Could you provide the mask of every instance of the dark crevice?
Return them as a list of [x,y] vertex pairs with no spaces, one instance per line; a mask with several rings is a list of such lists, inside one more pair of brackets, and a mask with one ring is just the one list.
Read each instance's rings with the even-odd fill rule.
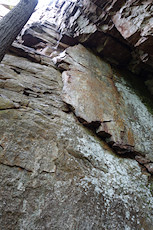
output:
[[0,111],[10,110],[15,109],[20,109],[20,107],[14,107],[16,106],[10,108],[6,108],[0,109]]
[[[8,53],[9,55],[9,53],[17,57],[27,58],[28,60],[33,62],[36,63],[41,63],[40,54],[35,52],[36,53],[31,53],[31,52],[30,50],[28,54],[28,50],[26,51],[20,48],[17,48],[13,46],[11,46]],[[38,56],[39,56],[39,60],[37,57]],[[36,55],[37,55],[36,58],[35,55]]]
[[109,145],[114,151],[119,157],[120,155],[120,158],[135,159],[136,156],[141,154],[135,151],[131,151],[127,152],[126,150],[122,149],[119,150],[121,151],[118,151],[110,145]]
[[25,89],[23,92],[24,95],[29,96],[29,94]]
[[22,37],[24,47],[25,46],[33,48],[33,46],[34,46],[41,42],[46,43],[45,41],[39,38],[35,37],[31,34],[29,32],[29,35],[27,30],[27,34],[26,32]]
[[83,119],[84,118],[78,117],[77,117],[80,123],[81,123],[86,127],[94,131],[95,133],[95,129],[96,129],[100,126],[101,122],[100,121],[96,121],[88,122]]
[[0,164],[11,168],[15,168],[26,171],[31,173],[33,171],[28,169],[27,169],[21,166],[15,165],[11,165],[1,162],[0,163]]
[[32,93],[30,92],[35,92],[33,90],[29,88],[25,88],[23,92],[24,95],[28,96]]
[[42,93],[45,95],[50,95],[54,93],[52,92],[46,91]]
[[[90,122],[90,123],[86,121],[82,118],[78,117],[75,113],[75,110],[72,105],[68,104],[67,104],[69,109],[69,113],[72,112],[73,114],[82,125],[92,131],[98,138],[106,143],[118,157],[123,158],[131,159],[136,160],[136,157],[139,156],[145,159],[144,155],[141,153],[134,150],[134,146],[122,144],[118,144],[113,141],[112,142],[108,142],[107,138],[107,134],[110,138],[112,136],[108,133],[106,132],[105,131],[103,136],[98,135],[96,132],[97,128],[101,125],[101,122],[99,121]],[[147,172],[151,175],[153,174],[146,168],[145,164],[140,164],[143,165]],[[80,157],[76,156],[78,158],[85,158],[83,159],[87,158],[83,156]],[[71,151],[68,152],[74,156],[75,156]],[[104,123],[111,122],[111,121],[112,120],[104,122]],[[88,158],[87,160],[91,163],[91,162]],[[151,161],[150,163],[152,163]],[[94,165],[93,167],[95,167]]]
[[22,71],[18,71],[20,70],[15,68],[9,68],[11,69],[18,74],[22,73],[20,72]]
[[0,143],[0,148],[4,149],[4,148]]

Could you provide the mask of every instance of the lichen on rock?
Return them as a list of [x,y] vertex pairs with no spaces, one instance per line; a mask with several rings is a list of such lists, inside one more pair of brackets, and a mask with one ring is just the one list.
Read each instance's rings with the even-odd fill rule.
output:
[[[14,43],[0,66],[0,187],[0,228],[13,230],[24,229],[53,229],[67,230],[72,229],[83,230],[153,230],[153,182],[152,177],[153,171],[153,115],[135,89],[126,79],[129,75],[129,70],[114,66],[102,59],[90,49],[87,43],[94,44],[100,42],[94,36],[98,37],[96,20],[107,19],[101,24],[99,20],[99,28],[114,32],[113,37],[117,35],[109,23],[110,16],[109,12],[117,12],[125,5],[118,1],[86,1],[79,1],[78,7],[76,2],[67,1],[62,5],[61,1],[49,6],[42,21],[29,25],[23,30],[21,35]],[[63,15],[63,26],[66,18],[71,12],[67,27],[67,34],[61,36],[59,23]],[[77,41],[69,32],[73,31],[82,33]],[[54,15],[59,10],[58,6],[68,11],[59,12],[58,20]],[[76,28],[82,17],[85,21]],[[50,14],[50,9],[55,6],[53,15]],[[83,39],[84,46],[80,44],[74,45]],[[69,27],[72,22],[74,28]],[[81,3],[83,11],[80,11]],[[144,91],[140,89],[140,95]],[[120,47],[124,46],[121,41]],[[133,78],[138,76],[132,74]],[[127,4],[132,4],[130,0]],[[85,19],[88,17],[93,20]],[[106,9],[105,13],[102,9]]]

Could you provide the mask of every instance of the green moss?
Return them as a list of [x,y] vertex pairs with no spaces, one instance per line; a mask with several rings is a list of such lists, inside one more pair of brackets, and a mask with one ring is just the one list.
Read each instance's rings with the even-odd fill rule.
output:
[[153,96],[149,91],[142,78],[138,76],[133,74],[127,70],[123,70],[113,69],[114,74],[118,76],[119,78],[123,78],[126,82],[128,87],[130,87],[136,94],[140,99],[141,101],[147,108],[150,113],[153,114]]

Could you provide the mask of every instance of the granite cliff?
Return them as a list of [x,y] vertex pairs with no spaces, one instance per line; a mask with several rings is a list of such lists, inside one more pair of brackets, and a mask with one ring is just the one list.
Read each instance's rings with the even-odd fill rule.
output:
[[153,70],[152,61],[153,56],[152,47],[152,1],[131,1],[111,0],[107,1],[93,0],[66,1],[53,1],[43,9],[38,9],[33,16],[33,20],[26,26],[13,44],[0,65],[0,186],[0,225],[2,230],[44,230],[84,230],[153,230],[153,131],[152,74]]

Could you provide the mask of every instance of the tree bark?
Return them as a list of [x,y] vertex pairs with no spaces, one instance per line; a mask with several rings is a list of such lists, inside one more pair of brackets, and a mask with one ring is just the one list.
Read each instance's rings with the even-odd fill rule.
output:
[[5,54],[9,48],[28,20],[32,14],[38,2],[38,0],[20,0],[20,2],[6,15],[0,20],[0,62],[1,62]]

